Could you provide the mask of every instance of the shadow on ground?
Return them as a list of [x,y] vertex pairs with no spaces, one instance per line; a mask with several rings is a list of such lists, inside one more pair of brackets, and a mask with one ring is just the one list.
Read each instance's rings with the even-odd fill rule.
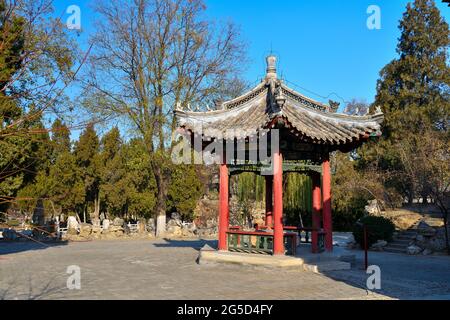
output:
[[[396,299],[409,300],[424,299],[429,300],[450,300],[450,265],[450,256],[410,256],[401,254],[378,252],[369,252],[369,265],[375,265],[380,267],[381,275],[381,290],[374,289],[372,292],[380,294]],[[324,276],[351,286],[367,290],[367,282],[372,273],[367,274],[364,268],[364,263],[362,252],[358,252],[356,259],[352,266],[352,270],[323,272]]]
[[58,247],[67,245],[69,241],[64,241],[46,242],[41,244],[39,243],[29,241],[23,242],[11,242],[2,240],[0,243],[0,256],[28,251],[44,250],[53,247]]
[[156,243],[152,244],[156,247],[161,248],[186,248],[190,247],[198,251],[205,245],[209,245],[210,247],[215,248],[217,247],[217,240],[198,239],[184,240],[176,240],[172,239],[164,238],[164,243]]

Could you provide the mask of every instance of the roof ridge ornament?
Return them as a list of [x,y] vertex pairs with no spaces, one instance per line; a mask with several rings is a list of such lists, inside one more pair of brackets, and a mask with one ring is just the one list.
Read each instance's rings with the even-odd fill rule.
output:
[[277,60],[276,56],[272,55],[267,56],[266,59],[267,68],[266,69],[266,79],[277,79],[277,75],[276,64]]
[[329,100],[330,112],[335,113],[337,112],[340,105],[340,102],[335,101],[331,100]]
[[378,105],[375,107],[375,115],[379,115],[383,114],[381,107]]

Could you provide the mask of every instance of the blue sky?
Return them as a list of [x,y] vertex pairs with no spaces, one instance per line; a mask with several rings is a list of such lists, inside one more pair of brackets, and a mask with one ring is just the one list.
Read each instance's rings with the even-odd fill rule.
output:
[[[224,21],[231,20],[240,26],[242,37],[248,44],[249,65],[244,75],[249,82],[253,82],[264,74],[265,66],[264,57],[272,50],[279,58],[279,72],[289,81],[297,85],[295,89],[316,100],[327,102],[327,96],[343,104],[353,98],[373,102],[375,94],[376,84],[381,68],[397,56],[395,50],[399,34],[398,25],[407,4],[407,0],[284,0],[279,1],[269,0],[206,0],[207,9],[206,13],[209,18]],[[71,3],[81,7],[83,33],[78,38],[83,47],[90,33],[96,30],[91,22],[94,16],[90,8],[90,1],[75,0],[71,1],[55,0],[56,12],[63,12]],[[374,4],[381,8],[381,30],[369,30],[366,25],[368,6]],[[435,1],[446,21],[450,22],[450,8],[439,0]]]

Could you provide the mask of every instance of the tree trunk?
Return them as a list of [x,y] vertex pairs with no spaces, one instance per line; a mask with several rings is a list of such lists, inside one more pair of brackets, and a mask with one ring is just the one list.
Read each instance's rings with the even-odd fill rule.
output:
[[168,183],[167,179],[163,173],[163,169],[157,164],[152,166],[153,167],[157,188],[157,200],[155,209],[156,217],[156,237],[164,237],[166,230],[166,207],[167,189]]
[[450,246],[449,242],[448,227],[448,213],[446,212],[443,213],[444,221],[444,225],[445,237],[447,252],[449,256],[450,254]]
[[100,200],[98,194],[97,195],[94,200],[94,211],[93,218],[98,219],[99,219],[100,213]]

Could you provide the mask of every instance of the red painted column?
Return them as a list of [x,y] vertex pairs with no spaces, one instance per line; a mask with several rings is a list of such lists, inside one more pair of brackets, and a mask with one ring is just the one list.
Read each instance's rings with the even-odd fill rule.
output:
[[282,155],[280,151],[273,153],[274,176],[273,179],[273,193],[274,195],[273,212],[274,227],[273,252],[274,255],[284,255],[284,238],[282,217],[283,215],[283,198],[282,187],[283,189],[282,180],[283,176],[282,159]]
[[[312,225],[313,229],[321,229],[321,219],[320,215],[321,211],[321,182],[319,173],[316,172],[312,174]],[[317,231],[312,231],[312,253],[318,253],[318,235]]]
[[226,233],[228,229],[229,225],[229,182],[228,169],[226,164],[220,164],[220,179],[219,184],[220,182],[219,193],[219,223],[218,227],[219,237],[218,250],[227,250],[227,237]]
[[273,176],[265,176],[265,186],[266,190],[265,207],[266,212],[265,221],[265,225],[272,228],[273,226]]
[[322,165],[323,177],[322,185],[323,191],[323,226],[326,233],[325,240],[325,247],[326,251],[333,251],[332,234],[332,224],[331,201],[331,174],[329,156],[327,153]]

